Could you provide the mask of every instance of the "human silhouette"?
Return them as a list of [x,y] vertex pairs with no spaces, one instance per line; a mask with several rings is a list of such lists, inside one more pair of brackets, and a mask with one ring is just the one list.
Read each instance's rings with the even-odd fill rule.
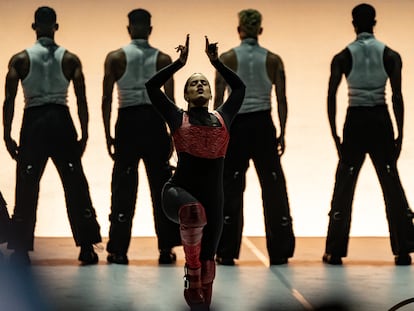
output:
[[[37,41],[34,45],[12,57],[10,61],[6,78],[6,95],[3,108],[4,116],[4,138],[8,152],[17,163],[16,178],[15,205],[11,221],[11,231],[9,235],[8,248],[13,250],[10,260],[20,264],[30,264],[29,251],[33,250],[34,232],[39,191],[39,183],[49,157],[51,158],[59,174],[64,188],[68,217],[76,245],[81,247],[78,259],[84,264],[94,264],[99,261],[92,245],[101,242],[100,229],[91,200],[87,181],[82,168],[81,157],[85,149],[88,137],[88,113],[83,71],[79,57],[55,43],[54,36],[59,27],[54,9],[47,7],[40,7],[35,12],[32,27],[36,34]],[[20,80],[23,89],[25,105],[19,145],[11,138],[11,132],[17,89]],[[72,81],[77,100],[78,113],[81,129],[81,138],[77,142],[77,134],[69,112],[67,97],[70,81]]]
[[[225,160],[224,173],[224,222],[223,231],[216,257],[217,262],[224,265],[234,265],[234,260],[239,258],[243,227],[243,196],[246,185],[246,173],[251,159],[253,161],[262,191],[262,195],[267,249],[271,265],[287,264],[289,258],[293,256],[295,241],[285,179],[280,160],[285,150],[285,130],[287,118],[287,103],[285,87],[285,73],[282,59],[276,54],[260,46],[257,37],[263,33],[261,25],[262,17],[261,13],[253,9],[239,11],[239,23],[237,29],[241,41],[240,45],[222,54],[220,58],[225,65],[236,71],[246,85],[246,95],[240,110],[230,129],[230,141]],[[277,101],[277,108],[280,125],[280,134],[276,137],[276,128],[273,122],[271,112],[271,93],[274,85]],[[226,85],[219,73],[216,77],[216,95],[213,106],[218,107],[223,101]]]
[[[357,38],[334,57],[331,64],[328,95],[328,114],[331,130],[339,157],[329,219],[329,224],[323,261],[328,264],[342,265],[342,257],[346,257],[351,223],[352,203],[357,179],[366,154],[371,158],[383,192],[390,235],[391,245],[396,265],[411,265],[411,258],[409,253],[414,251],[412,214],[399,178],[397,163],[401,150],[403,135],[404,107],[401,86],[401,75],[402,61],[399,54],[375,38],[373,31],[376,21],[375,8],[367,4],[359,4],[352,11],[352,22]],[[349,102],[343,132],[342,142],[337,133],[336,122],[336,95],[343,75],[347,79]],[[388,78],[391,84],[393,109],[397,128],[396,139],[385,98],[385,88]]]
[[[128,264],[127,252],[129,247],[137,194],[138,180],[138,164],[141,159],[145,166],[152,198],[155,229],[158,238],[159,264],[170,264],[176,261],[176,255],[172,250],[173,246],[181,245],[178,225],[169,220],[162,211],[161,196],[162,187],[172,175],[172,171],[169,161],[172,149],[172,142],[164,120],[151,103],[145,87],[145,82],[159,70],[172,62],[171,58],[166,54],[151,46],[148,41],[152,30],[150,13],[143,9],[134,9],[128,15],[128,32],[131,38],[130,44],[108,54],[105,61],[105,73],[103,83],[102,111],[108,151],[114,162],[111,187],[112,191],[109,238],[107,246],[108,255],[107,259],[109,263]],[[111,136],[110,122],[113,89],[117,84],[119,109],[115,129],[115,138]],[[164,85],[165,92],[171,100],[174,95],[174,82],[171,77]]]

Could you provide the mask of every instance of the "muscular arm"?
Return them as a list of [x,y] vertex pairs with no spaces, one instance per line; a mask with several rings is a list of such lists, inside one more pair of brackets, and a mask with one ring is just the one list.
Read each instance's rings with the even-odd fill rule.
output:
[[16,142],[11,138],[12,123],[14,115],[15,99],[16,98],[19,80],[22,80],[27,74],[29,69],[30,63],[28,56],[26,52],[22,52],[12,57],[9,63],[8,68],[8,72],[6,76],[5,89],[5,98],[3,108],[3,116],[4,138],[7,150],[13,159],[16,159],[18,154],[18,147]]
[[147,81],[145,85],[150,99],[152,103],[164,117],[170,127],[172,132],[181,125],[181,114],[177,106],[168,97],[165,93],[161,91],[161,87],[173,76],[173,74],[185,65],[179,59],[157,72],[152,78]]
[[80,150],[82,155],[86,147],[86,143],[88,138],[88,124],[89,118],[86,95],[84,76],[81,63],[77,56],[67,51],[63,58],[63,71],[68,80],[72,80],[77,101],[78,115],[80,123],[81,129]]
[[400,55],[396,52],[387,47],[386,47],[384,51],[384,65],[390,79],[390,83],[392,91],[392,96],[393,110],[397,126],[398,134],[395,143],[397,150],[397,159],[399,155],[401,150],[403,136],[404,114],[404,105],[402,93],[401,88],[401,81],[402,61]]
[[109,154],[113,159],[114,155],[114,151],[111,149],[114,143],[114,139],[111,135],[111,128],[110,130],[111,120],[112,103],[113,95],[113,90],[115,82],[120,78],[125,70],[126,66],[126,62],[125,55],[122,50],[118,50],[108,54],[105,60],[104,67],[103,89],[102,104],[102,112],[107,148]]
[[277,106],[278,115],[280,127],[280,134],[278,138],[278,144],[279,154],[282,155],[285,149],[285,141],[284,141],[287,118],[288,109],[287,105],[286,90],[286,81],[284,67],[282,60],[278,55],[269,52],[267,58],[266,62],[267,72],[270,79],[275,87]]
[[[169,78],[164,85],[164,91],[167,97],[173,102],[175,102],[174,95],[174,82],[173,77]],[[171,57],[166,54],[159,52],[157,62],[157,71],[158,71],[172,63]]]
[[341,156],[340,149],[340,139],[337,133],[336,120],[336,97],[339,85],[341,81],[343,74],[346,74],[345,67],[349,67],[347,64],[347,60],[350,56],[348,50],[345,49],[334,57],[331,63],[331,71],[329,81],[327,103],[327,107],[329,123],[330,123],[331,133],[335,143],[339,156]]

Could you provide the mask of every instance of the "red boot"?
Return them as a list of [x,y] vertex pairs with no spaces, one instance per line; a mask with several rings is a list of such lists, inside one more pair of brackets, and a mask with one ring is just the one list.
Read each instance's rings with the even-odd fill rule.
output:
[[214,260],[205,260],[201,261],[201,280],[204,299],[204,303],[208,311],[211,303],[212,294],[212,290],[213,282],[215,277],[216,267]]
[[204,302],[204,298],[202,289],[201,280],[201,268],[196,269],[192,269],[185,266],[184,287],[185,287],[184,292],[184,297],[187,303],[191,309],[198,309],[203,306]]
[[180,233],[186,261],[185,272],[185,283],[184,296],[187,303],[192,309],[202,307],[204,303],[204,299],[201,282],[201,263],[199,259],[201,248],[201,242],[203,233],[203,229],[207,222],[205,212],[203,207],[200,203],[196,202],[191,204],[183,205],[179,211]]

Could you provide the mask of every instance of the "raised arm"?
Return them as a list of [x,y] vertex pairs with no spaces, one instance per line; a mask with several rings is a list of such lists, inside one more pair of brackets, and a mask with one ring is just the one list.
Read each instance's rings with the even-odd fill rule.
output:
[[217,47],[217,43],[210,44],[206,36],[206,52],[209,58],[211,63],[216,69],[218,73],[231,88],[231,92],[229,96],[225,102],[221,105],[216,108],[217,111],[220,112],[228,128],[230,126],[232,121],[239,110],[242,104],[244,98],[245,92],[245,85],[236,73],[222,63],[218,57]]
[[[157,60],[157,71],[158,71],[172,63],[171,57],[165,53],[159,52]],[[167,97],[173,102],[175,102],[174,95],[174,81],[172,76],[164,85],[164,91]]]
[[172,100],[163,92],[162,93],[161,87],[164,85],[172,78],[173,74],[183,67],[187,61],[189,45],[189,36],[187,35],[185,46],[180,45],[176,48],[179,53],[180,51],[180,57],[176,61],[165,67],[156,73],[152,78],[147,81],[145,85],[150,99],[152,103],[159,111],[163,116],[169,125],[173,132],[179,125],[181,115],[178,108]]

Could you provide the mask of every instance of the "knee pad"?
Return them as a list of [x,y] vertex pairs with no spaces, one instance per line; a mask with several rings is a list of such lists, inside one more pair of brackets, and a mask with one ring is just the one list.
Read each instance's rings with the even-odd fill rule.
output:
[[181,206],[178,212],[179,219],[180,225],[182,225],[188,227],[202,227],[206,225],[207,224],[207,220],[204,208],[200,203],[196,202],[192,203],[191,203]]
[[[184,205],[180,208],[179,213],[180,232],[182,243],[184,247],[189,246],[198,246],[193,250],[187,250],[192,252],[195,251],[199,253],[200,244],[202,239],[203,233],[203,229],[207,222],[204,207],[199,203],[193,203]],[[185,250],[185,251],[187,255],[187,251]]]

